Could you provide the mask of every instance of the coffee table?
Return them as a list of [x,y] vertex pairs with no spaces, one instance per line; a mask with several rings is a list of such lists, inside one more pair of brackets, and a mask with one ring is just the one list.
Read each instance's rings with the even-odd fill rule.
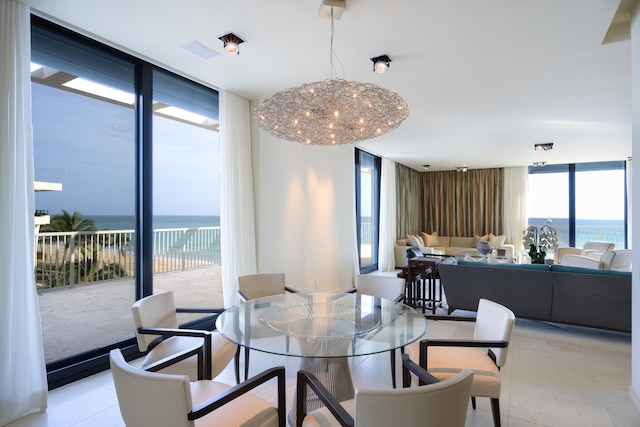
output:
[[[241,346],[268,353],[301,358],[301,368],[312,372],[339,401],[354,398],[354,389],[347,358],[390,351],[410,344],[423,336],[427,328],[427,321],[421,313],[410,307],[394,301],[356,293],[292,293],[253,299],[225,310],[216,321],[217,330],[227,339]],[[311,410],[323,405],[311,392],[307,406]],[[294,404],[289,415],[290,420],[295,420],[295,395]]]

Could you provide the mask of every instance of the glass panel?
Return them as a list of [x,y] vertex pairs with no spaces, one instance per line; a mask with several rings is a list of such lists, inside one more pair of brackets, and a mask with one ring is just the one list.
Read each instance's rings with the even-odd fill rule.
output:
[[615,249],[625,249],[624,219],[625,215],[625,178],[623,169],[611,170],[588,170],[580,171],[577,166],[576,171],[576,236],[575,241],[576,247],[582,247],[586,241],[605,241],[615,243]]
[[555,172],[553,173],[537,173],[528,175],[528,200],[527,204],[528,208],[528,225],[539,227],[547,224],[556,229],[558,240],[558,246],[569,246],[569,176],[568,172]]
[[34,152],[36,189],[36,275],[47,363],[112,344],[133,337],[131,307],[134,298],[133,217],[135,202],[135,164],[134,65],[38,27],[34,27],[32,41],[32,85]]
[[376,210],[375,203],[377,199],[376,195],[375,176],[375,159],[373,155],[362,151],[359,151],[359,213],[358,223],[359,225],[359,240],[360,268],[362,269],[377,262],[377,242],[374,242]]
[[[154,289],[174,290],[177,307],[223,307],[221,278],[220,241],[220,170],[218,104],[218,93],[165,72],[154,70],[153,159],[154,264]],[[180,323],[203,315],[181,315]]]

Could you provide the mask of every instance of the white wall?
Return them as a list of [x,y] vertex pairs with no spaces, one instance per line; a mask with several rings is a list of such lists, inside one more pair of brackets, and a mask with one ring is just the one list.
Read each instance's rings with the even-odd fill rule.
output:
[[[640,182],[640,167],[636,164],[632,169],[632,183],[636,184],[632,186],[632,213],[632,239],[635,249],[633,255],[632,304],[632,382],[630,390],[630,395],[636,407],[640,412],[640,249],[640,245],[634,243],[640,241],[640,215],[636,214],[640,212],[640,186],[636,183]],[[640,161],[640,2],[636,2],[632,17],[631,26],[632,84],[632,155],[636,163]]]
[[255,127],[255,135],[253,143],[257,222],[256,226],[258,267],[258,272],[285,272],[287,285],[302,291],[334,291],[353,287],[356,254],[355,227],[354,146],[325,147],[309,146],[280,140]]

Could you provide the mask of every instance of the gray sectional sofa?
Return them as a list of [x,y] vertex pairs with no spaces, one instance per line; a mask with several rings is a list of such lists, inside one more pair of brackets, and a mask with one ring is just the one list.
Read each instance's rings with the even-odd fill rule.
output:
[[631,332],[631,273],[573,267],[558,265],[514,264],[488,264],[461,260],[456,264],[438,266],[440,278],[450,313],[457,309],[476,311],[479,299],[486,298],[509,307],[517,317],[627,332]]

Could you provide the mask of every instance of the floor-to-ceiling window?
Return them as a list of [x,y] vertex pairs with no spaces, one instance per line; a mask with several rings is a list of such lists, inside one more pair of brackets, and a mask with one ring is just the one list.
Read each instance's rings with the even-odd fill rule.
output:
[[[131,306],[136,298],[153,293],[155,284],[163,290],[173,290],[182,306],[221,307],[219,217],[218,96],[217,92],[36,17],[32,18],[32,74],[34,147],[37,221],[35,264],[50,387],[55,387],[108,367],[108,349],[115,347],[124,348],[126,354],[136,353]],[[180,275],[197,269],[199,290],[181,286]],[[206,293],[214,288],[216,295]],[[196,320],[190,316],[183,321]]]
[[356,210],[358,249],[360,265],[360,271],[364,273],[376,270],[378,261],[378,249],[379,227],[381,162],[380,158],[364,151],[356,149]]
[[621,161],[562,165],[553,165],[541,167],[530,167],[528,186],[528,225],[541,226],[547,224],[556,229],[558,237],[558,246],[582,247],[586,241],[607,241],[615,243],[615,248],[622,249],[627,247],[626,235],[626,196],[625,163]]

